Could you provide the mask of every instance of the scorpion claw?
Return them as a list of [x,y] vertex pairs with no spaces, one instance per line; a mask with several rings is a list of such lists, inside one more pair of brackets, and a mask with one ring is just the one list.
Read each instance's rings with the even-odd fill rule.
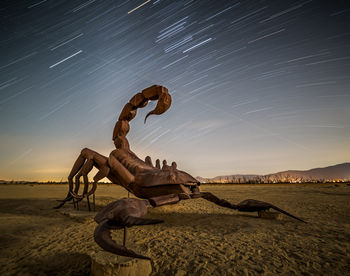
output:
[[[96,215],[94,219],[99,224],[96,228],[94,234],[94,238],[97,244],[102,248],[107,251],[118,255],[136,258],[146,259],[150,259],[150,258],[136,253],[133,251],[125,247],[126,235],[126,228],[136,225],[145,225],[161,223],[163,220],[143,218],[142,216],[146,215],[147,211],[147,208],[151,206],[149,201],[132,198],[125,198],[109,204],[98,213]],[[124,245],[118,245],[111,237],[110,229],[120,229],[124,228]]]
[[269,203],[252,199],[248,199],[241,202],[237,205],[237,210],[239,211],[248,212],[263,211],[271,209],[273,209],[277,211],[295,219],[302,222],[306,223],[305,221],[273,205]]
[[271,209],[273,209],[293,218],[299,221],[306,223],[305,221],[279,208],[269,203],[252,199],[248,199],[243,201],[236,205],[229,202],[223,199],[221,199],[209,192],[200,192],[200,194],[196,194],[195,198],[196,197],[201,197],[218,205],[224,207],[236,210],[243,212],[256,212],[263,211]]
[[118,245],[111,237],[111,235],[110,230],[112,228],[108,225],[108,221],[104,221],[98,225],[95,230],[94,235],[94,239],[97,244],[102,248],[107,251],[113,253],[117,255],[135,258],[146,259],[150,260],[150,258],[149,257],[138,254],[122,245]]

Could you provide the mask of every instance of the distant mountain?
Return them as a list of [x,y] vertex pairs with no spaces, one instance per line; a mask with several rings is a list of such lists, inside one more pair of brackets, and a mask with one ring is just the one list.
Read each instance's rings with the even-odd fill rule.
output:
[[340,182],[350,181],[350,163],[344,163],[342,164],[335,165],[322,168],[316,168],[304,171],[300,170],[291,170],[279,172],[271,174],[263,175],[234,175],[218,176],[211,178],[196,177],[199,182],[204,183],[278,183],[282,182],[291,183],[316,182],[331,182],[335,181]]

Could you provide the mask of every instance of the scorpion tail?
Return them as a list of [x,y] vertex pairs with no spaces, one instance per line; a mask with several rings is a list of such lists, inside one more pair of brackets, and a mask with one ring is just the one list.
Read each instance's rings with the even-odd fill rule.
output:
[[144,122],[146,122],[147,118],[151,115],[159,115],[165,112],[170,108],[171,104],[171,96],[168,92],[168,89],[162,86],[158,85],[154,85],[145,89],[133,96],[130,100],[124,107],[119,117],[114,129],[113,134],[112,140],[114,141],[116,148],[120,148],[129,149],[129,145],[126,136],[130,129],[129,123],[136,115],[137,109],[145,107],[149,101],[158,100],[157,104],[154,110],[150,111],[146,116]]
[[97,244],[102,248],[107,251],[113,253],[117,255],[130,257],[135,258],[146,259],[150,260],[150,258],[149,257],[138,254],[122,245],[118,245],[111,237],[111,233],[110,232],[111,228],[108,224],[108,220],[105,220],[99,224],[96,228],[94,232],[94,239]]
[[146,116],[144,120],[144,123],[146,123],[147,118],[151,115],[159,115],[165,112],[170,108],[171,102],[171,98],[170,94],[166,93],[164,93],[159,96],[158,102],[154,110],[150,111]]

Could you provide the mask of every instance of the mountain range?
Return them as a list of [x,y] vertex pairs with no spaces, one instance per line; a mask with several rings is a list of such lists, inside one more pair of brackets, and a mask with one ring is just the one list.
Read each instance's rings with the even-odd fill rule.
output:
[[283,171],[271,174],[263,175],[251,175],[237,174],[233,175],[217,176],[213,178],[204,178],[199,176],[195,178],[202,183],[282,183],[293,183],[316,182],[346,182],[350,181],[350,163],[343,163],[335,165],[321,168],[315,168],[308,170],[291,170]]

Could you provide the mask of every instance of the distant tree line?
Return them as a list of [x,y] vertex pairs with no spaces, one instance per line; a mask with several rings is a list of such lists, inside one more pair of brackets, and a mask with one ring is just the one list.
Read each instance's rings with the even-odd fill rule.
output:
[[[289,175],[284,175],[283,177],[279,177],[275,175],[271,176],[265,176],[243,177],[245,176],[239,177],[221,177],[218,179],[201,179],[201,184],[280,184],[307,183],[350,183],[350,179],[318,179],[304,178],[302,177],[296,178]],[[68,181],[34,181],[12,180],[11,181],[5,180],[0,180],[0,184],[20,184],[24,185],[31,184],[68,184]],[[110,182],[99,182],[99,184],[113,184]],[[94,182],[88,182],[91,184]]]
[[346,183],[350,182],[350,179],[328,179],[324,178],[318,179],[302,177],[295,177],[288,174],[283,175],[273,175],[257,176],[239,177],[231,176],[227,176],[211,179],[200,179],[202,183],[219,184],[274,184],[281,183],[285,184],[302,183]]

